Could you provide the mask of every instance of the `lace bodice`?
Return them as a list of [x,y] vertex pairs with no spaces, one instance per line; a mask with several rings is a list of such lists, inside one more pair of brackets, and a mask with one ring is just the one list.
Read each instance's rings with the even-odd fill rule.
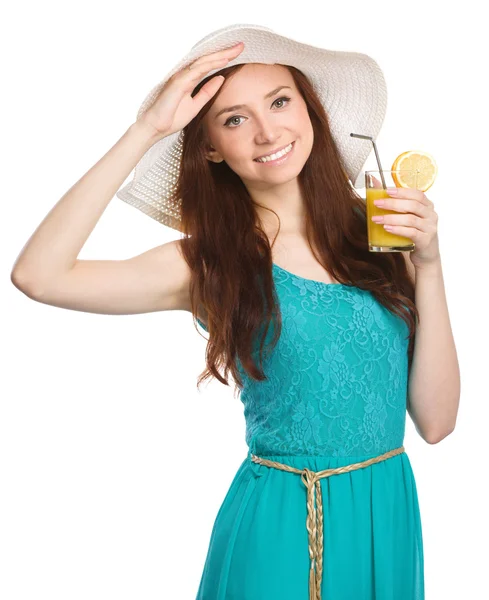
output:
[[[258,456],[291,454],[304,455],[348,456],[379,454],[402,445],[405,429],[408,371],[408,327],[403,319],[389,311],[375,299],[371,293],[345,284],[325,283],[300,277],[274,264],[272,269],[282,316],[282,334],[272,353],[263,360],[268,381],[258,382],[248,377],[238,362],[244,385],[240,393],[246,422],[246,442]],[[272,337],[272,326],[267,334],[267,343]]]

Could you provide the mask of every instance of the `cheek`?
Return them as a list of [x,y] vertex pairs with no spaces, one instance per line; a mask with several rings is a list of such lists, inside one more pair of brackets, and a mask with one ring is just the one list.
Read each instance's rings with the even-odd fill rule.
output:
[[311,123],[309,115],[306,108],[304,106],[304,109],[300,111],[298,115],[297,116],[297,120],[300,125],[300,129],[306,133],[311,134],[312,134],[312,123]]
[[303,118],[300,124],[300,130],[303,138],[304,144],[304,148],[305,146],[309,150],[312,148],[314,140],[314,131],[308,113]]

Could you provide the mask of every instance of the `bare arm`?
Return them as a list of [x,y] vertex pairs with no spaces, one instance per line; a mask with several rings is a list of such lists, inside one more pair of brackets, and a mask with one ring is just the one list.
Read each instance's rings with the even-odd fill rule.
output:
[[138,121],[130,127],[114,146],[66,193],[43,220],[22,250],[14,266],[11,276],[12,283],[30,298],[43,303],[68,309],[105,314],[132,314],[165,310],[191,310],[188,292],[190,271],[179,250],[179,240],[166,243],[127,260],[78,260],[77,256],[110,201],[125,179],[146,151],[163,136],[155,134],[154,129],[143,122]]
[[441,263],[441,259],[430,267],[416,269],[415,300],[420,316],[420,321],[417,328],[412,366],[409,381],[409,398],[408,411],[420,435],[430,443],[437,443],[449,435],[455,428],[459,406],[461,386],[459,365],[448,310]]
[[431,269],[416,269],[409,257],[407,251],[403,253],[410,276],[415,286],[415,302],[420,314],[420,322],[417,327],[413,360],[408,385],[408,395],[407,410],[420,436],[429,443],[438,443],[454,430],[458,411],[460,396],[460,372],[447,307],[441,265],[441,261]]
[[21,252],[12,270],[11,279],[14,285],[30,297],[41,302],[82,311],[121,314],[177,309],[190,310],[188,290],[190,272],[179,250],[179,241],[160,246],[128,260],[112,261],[85,261],[77,259],[78,254],[110,201],[126,178],[149,148],[162,138],[183,129],[197,114],[222,85],[224,78],[211,77],[193,97],[192,92],[204,76],[217,67],[222,67],[244,50],[241,42],[232,47],[202,56],[192,63],[190,68],[182,68],[167,81],[152,105],[124,134],[118,141],[59,201],[41,223]]
[[11,275],[12,282],[20,289],[31,295],[35,296],[66,275],[75,264],[79,253],[110,201],[129,174],[149,148],[164,136],[156,136],[153,129],[140,120],[131,126],[108,152],[76,183],[69,189],[51,210],[41,223],[23,248],[14,265]]

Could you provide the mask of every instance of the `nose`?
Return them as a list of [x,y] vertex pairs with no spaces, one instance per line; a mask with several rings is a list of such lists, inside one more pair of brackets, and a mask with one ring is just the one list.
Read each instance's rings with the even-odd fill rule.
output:
[[264,117],[256,117],[255,122],[256,125],[255,140],[258,145],[265,145],[269,144],[274,145],[281,136],[278,125],[274,123],[272,119],[268,119]]
[[271,123],[264,123],[262,124],[258,124],[256,128],[255,141],[259,146],[267,146],[265,145],[275,146],[277,141],[282,137],[279,128],[275,126]]
[[266,149],[262,152],[266,154],[267,148],[271,149],[275,148],[278,144],[277,145],[277,140],[279,140],[281,136],[271,132],[267,132],[269,133],[264,133],[256,137],[256,142],[257,146],[264,148]]

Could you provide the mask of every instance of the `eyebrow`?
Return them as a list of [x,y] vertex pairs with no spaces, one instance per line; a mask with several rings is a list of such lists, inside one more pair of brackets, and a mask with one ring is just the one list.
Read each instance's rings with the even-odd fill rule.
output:
[[[221,109],[215,116],[215,120],[216,119],[221,115],[224,113],[228,112],[232,112],[239,109],[247,107],[247,105],[245,104],[239,104],[233,106]],[[293,89],[289,86],[284,85],[276,88],[264,96],[264,100],[274,95],[284,88]]]

